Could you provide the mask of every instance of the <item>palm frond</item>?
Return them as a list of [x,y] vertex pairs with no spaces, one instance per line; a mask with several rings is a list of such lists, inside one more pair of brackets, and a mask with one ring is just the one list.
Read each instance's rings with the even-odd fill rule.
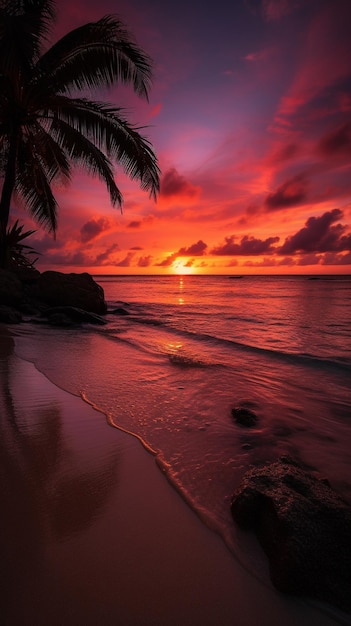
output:
[[109,192],[112,205],[122,205],[122,195],[115,182],[114,178],[112,165],[108,158],[89,138],[85,136],[71,125],[63,120],[52,119],[51,132],[53,137],[67,154],[69,158],[74,164],[82,166],[90,175],[97,176],[104,181]]
[[87,24],[75,29],[63,37],[46,52],[37,63],[36,70],[36,80],[40,86],[45,80],[48,88],[53,87],[56,92],[68,93],[73,89],[97,88],[103,86],[110,86],[118,82],[131,84],[138,95],[147,98],[151,83],[152,71],[152,62],[150,57],[146,54],[134,43],[131,35],[120,20],[114,16],[108,15],[96,22]]
[[8,73],[12,74],[17,71],[28,72],[39,57],[42,50],[43,43],[54,21],[55,15],[53,0],[5,0],[1,3],[0,12],[0,67]]
[[25,224],[19,225],[19,220],[17,219],[13,225],[7,231],[7,237],[9,242],[12,246],[17,244],[17,243],[30,236],[36,232],[35,230],[23,231]]
[[[27,208],[37,222],[50,231],[55,232],[57,227],[57,212],[58,206],[50,185],[50,181],[44,168],[39,159],[29,158],[29,150],[27,150],[28,158],[26,164],[19,168],[17,174],[15,187],[16,191],[22,198]],[[22,159],[25,148],[22,147]],[[30,144],[26,144],[27,149]]]
[[24,158],[28,159],[28,153],[41,162],[47,178],[50,183],[55,179],[60,178],[64,181],[69,181],[71,176],[71,169],[69,160],[65,152],[45,128],[35,120],[31,126],[27,127],[26,144],[27,142]]
[[76,99],[59,97],[52,103],[55,108],[54,123],[58,133],[61,120],[71,126],[95,144],[114,161],[122,166],[127,175],[134,179],[139,179],[142,189],[148,191],[152,197],[156,198],[159,188],[159,178],[160,172],[156,156],[149,141],[139,133],[140,129],[129,124],[126,119],[122,116],[123,110],[103,103],[84,99]]
[[20,225],[17,219],[12,227],[7,230],[6,235],[6,244],[7,266],[10,268],[33,268],[38,258],[30,258],[30,255],[35,255],[40,254],[31,246],[27,244],[23,244],[23,240],[35,233],[37,231],[33,230],[23,231],[24,225]]

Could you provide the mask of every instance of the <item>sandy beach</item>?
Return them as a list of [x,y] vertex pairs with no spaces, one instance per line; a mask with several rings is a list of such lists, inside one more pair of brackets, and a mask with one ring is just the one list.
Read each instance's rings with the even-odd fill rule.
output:
[[5,626],[82,625],[178,626],[182,625],[263,626],[283,624],[287,626],[329,626],[344,622],[325,607],[320,607],[278,593],[267,581],[259,581],[236,560],[217,535],[205,526],[169,483],[156,464],[153,456],[145,450],[137,439],[110,426],[105,417],[78,397],[69,394],[53,384],[29,362],[20,359],[15,352],[15,341],[2,325],[0,336],[1,495],[2,511],[0,528],[1,596],[1,623]]

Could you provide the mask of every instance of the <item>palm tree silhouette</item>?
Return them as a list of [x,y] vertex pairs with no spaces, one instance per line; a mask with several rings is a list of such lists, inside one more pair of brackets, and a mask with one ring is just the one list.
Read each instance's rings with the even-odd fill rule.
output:
[[88,23],[69,32],[50,48],[42,52],[55,18],[55,2],[51,0],[0,0],[0,175],[3,181],[0,203],[0,267],[5,265],[6,234],[12,196],[15,191],[34,219],[41,225],[55,233],[57,226],[57,203],[52,190],[53,181],[70,181],[72,164],[82,166],[89,174],[96,175],[106,184],[112,205],[122,206],[122,195],[114,179],[114,164],[120,164],[128,176],[139,181],[142,189],[147,191],[155,200],[159,189],[159,170],[157,158],[149,141],[139,133],[141,129],[128,123],[123,110],[108,103],[92,99],[86,95],[95,89],[108,87],[121,82],[131,85],[136,94],[147,99],[152,75],[152,61],[134,42],[132,37],[123,24],[116,16],[108,15],[95,22]]

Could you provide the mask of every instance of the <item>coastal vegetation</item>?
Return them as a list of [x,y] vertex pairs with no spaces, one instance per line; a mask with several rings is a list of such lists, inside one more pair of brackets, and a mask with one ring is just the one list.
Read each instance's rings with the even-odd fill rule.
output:
[[137,45],[123,23],[115,15],[107,15],[95,22],[85,24],[71,31],[50,47],[46,48],[55,20],[55,3],[51,0],[1,0],[0,5],[0,170],[1,184],[0,211],[0,267],[5,267],[10,255],[5,251],[10,242],[9,217],[14,193],[37,223],[53,233],[57,230],[58,205],[54,193],[54,184],[68,182],[72,173],[72,165],[81,167],[90,174],[98,177],[106,184],[112,206],[122,206],[123,197],[115,179],[114,168],[118,163],[130,178],[138,180],[142,188],[155,198],[159,190],[159,169],[156,155],[149,141],[140,132],[141,128],[129,123],[123,109],[109,103],[92,98],[90,94],[96,90],[122,83],[129,85],[142,98],[148,98],[152,75],[152,62],[148,55]]

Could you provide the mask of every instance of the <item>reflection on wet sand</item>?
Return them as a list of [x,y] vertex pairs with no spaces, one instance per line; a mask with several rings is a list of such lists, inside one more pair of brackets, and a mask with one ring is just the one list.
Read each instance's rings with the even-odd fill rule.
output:
[[[57,397],[53,401],[49,394],[44,402],[38,397],[36,388],[30,391],[33,366],[17,359],[13,352],[13,340],[9,337],[2,337],[2,354],[4,358],[0,360],[0,429],[0,494],[2,509],[6,514],[1,516],[0,527],[3,578],[1,586],[8,603],[18,599],[18,590],[27,585],[25,581],[40,575],[39,571],[50,570],[50,551],[47,546],[57,544],[85,530],[98,518],[116,484],[119,459],[119,446],[104,447],[104,456],[99,455],[99,447],[84,458],[75,456],[75,447],[80,439],[86,442],[86,425],[82,419],[74,432],[76,441],[70,441],[63,423],[63,409]],[[23,394],[18,393],[18,384],[23,385]],[[48,381],[42,379],[43,391]],[[72,414],[72,421],[78,417]]]

